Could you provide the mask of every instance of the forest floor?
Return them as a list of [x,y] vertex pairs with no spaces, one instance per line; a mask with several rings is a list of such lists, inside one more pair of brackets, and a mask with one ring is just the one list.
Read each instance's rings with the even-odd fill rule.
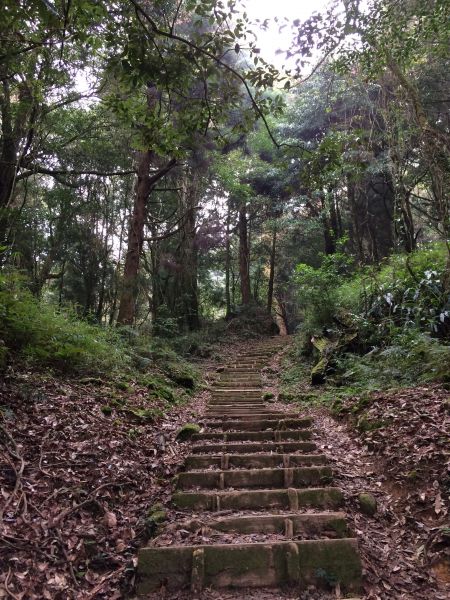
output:
[[[201,391],[185,405],[178,405],[150,424],[129,412],[104,413],[105,398],[118,393],[113,382],[66,379],[30,372],[11,373],[0,385],[1,432],[8,451],[0,457],[0,506],[4,519],[0,537],[0,598],[64,600],[120,599],[132,596],[138,548],[151,540],[156,530],[150,515],[152,506],[160,502],[167,510],[168,523],[180,518],[169,506],[173,478],[189,451],[189,443],[176,441],[176,434],[183,423],[200,421],[209,392]],[[433,385],[374,394],[356,413],[344,408],[338,421],[327,408],[300,408],[301,412],[315,415],[317,442],[334,466],[336,484],[346,493],[348,518],[359,541],[365,571],[365,599],[445,600],[450,595],[450,526],[448,520],[450,475],[448,470],[449,394],[441,386]],[[282,593],[261,590],[245,593],[205,592],[204,599],[247,598],[266,600],[297,598],[312,600],[327,597],[311,590],[300,595],[289,589]],[[214,361],[203,361],[206,383],[215,377],[216,367],[238,351],[236,345],[226,345]],[[359,492],[370,492],[377,498],[378,510],[372,518],[360,513],[357,498]],[[138,386],[122,394],[133,395],[133,406],[146,408],[146,390]],[[276,392],[280,361],[274,358],[268,387]],[[363,431],[355,426],[362,418],[372,422],[383,421],[383,426]],[[273,402],[281,410],[292,410],[292,404]]]

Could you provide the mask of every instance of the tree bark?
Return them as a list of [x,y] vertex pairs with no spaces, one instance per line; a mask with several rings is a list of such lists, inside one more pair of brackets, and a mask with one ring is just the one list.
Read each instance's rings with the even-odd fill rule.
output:
[[230,269],[231,265],[230,246],[230,223],[231,219],[230,210],[230,204],[228,200],[227,207],[226,234],[225,247],[225,285],[226,307],[226,319],[229,319],[231,316],[231,304],[230,281]]
[[119,312],[117,322],[118,325],[133,325],[135,316],[135,305],[137,294],[137,288],[140,258],[143,242],[147,202],[151,191],[150,174],[150,169],[152,162],[153,153],[151,151],[139,152],[137,175],[136,193],[130,225],[122,286],[122,290],[119,307]]
[[246,208],[246,203],[241,203],[239,210],[239,219],[238,223],[239,239],[239,266],[241,289],[242,304],[245,306],[251,304],[251,293],[249,267],[248,227]]
[[275,271],[276,253],[277,231],[275,226],[273,230],[271,253],[270,256],[270,267],[268,287],[267,308],[267,312],[271,315],[273,302],[274,285]]
[[196,241],[197,204],[199,197],[199,175],[196,169],[192,169],[183,175],[183,196],[181,206],[182,215],[181,238],[179,260],[180,269],[179,274],[179,297],[180,315],[189,330],[197,330],[200,326],[197,279],[198,271],[198,251]]
[[154,184],[166,175],[177,162],[173,159],[151,177],[149,171],[155,156],[152,151],[139,152],[137,173],[136,194],[130,224],[122,287],[117,325],[133,325],[135,318],[135,306],[138,289],[138,277],[140,265],[140,258],[144,237],[144,228],[146,220],[148,199]]

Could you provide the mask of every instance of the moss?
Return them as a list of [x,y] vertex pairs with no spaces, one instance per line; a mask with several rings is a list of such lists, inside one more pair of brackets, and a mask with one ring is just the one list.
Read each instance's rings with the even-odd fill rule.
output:
[[141,432],[139,429],[135,428],[130,428],[127,432],[128,437],[132,440],[134,440],[138,438],[141,434]]
[[349,529],[346,520],[342,518],[337,518],[329,521],[328,525],[336,534],[340,538],[344,538],[349,537]]
[[355,414],[356,413],[371,405],[373,401],[369,395],[370,394],[364,394],[358,399],[356,401],[351,408],[351,412]]
[[166,401],[172,404],[176,404],[180,401],[180,397],[175,393],[164,379],[155,375],[147,375],[141,379],[141,382],[150,392],[148,399],[153,401],[155,397]]
[[114,382],[114,386],[119,390],[126,391],[130,390],[130,386],[131,387],[127,382],[122,380],[119,380]]
[[280,402],[284,402],[288,403],[294,401],[295,397],[293,393],[282,391],[281,393],[280,391],[278,398]]
[[101,410],[102,413],[107,416],[111,415],[113,411],[113,409],[111,406],[107,405],[103,405],[100,410]]
[[368,516],[374,516],[377,510],[377,500],[372,494],[368,493],[360,493],[358,496],[358,500],[361,512]]
[[134,408],[126,408],[126,412],[139,419],[145,421],[152,421],[159,417],[163,416],[163,412],[157,408],[144,409]]
[[366,416],[360,416],[357,421],[356,427],[360,433],[372,431],[383,428],[385,425],[385,421],[377,419],[373,420],[368,419]]
[[176,435],[176,439],[183,441],[187,440],[192,437],[192,435],[196,434],[200,432],[201,428],[198,424],[192,423],[187,423],[182,426],[179,430]]
[[324,383],[326,379],[326,373],[328,366],[328,359],[322,358],[313,368],[311,371],[311,385],[319,385]]
[[274,399],[275,396],[274,395],[272,392],[265,392],[263,395],[263,400],[266,401],[273,399]]
[[264,576],[271,562],[272,555],[270,547],[263,547],[255,548],[242,546],[244,547],[233,548],[232,553],[227,549],[211,547],[205,547],[205,558],[206,574],[211,578],[226,571],[232,573],[233,577],[238,577],[245,574],[251,573],[255,575],[259,573]]
[[191,366],[184,362],[180,362],[176,363],[172,362],[168,362],[161,366],[165,374],[176,384],[188,390],[194,390],[199,379],[199,373]]

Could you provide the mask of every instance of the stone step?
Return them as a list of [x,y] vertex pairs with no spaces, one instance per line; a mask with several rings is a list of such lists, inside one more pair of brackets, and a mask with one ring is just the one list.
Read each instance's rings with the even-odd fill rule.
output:
[[241,379],[235,376],[228,377],[222,377],[213,384],[218,386],[226,385],[230,387],[252,387],[257,388],[261,387],[262,383],[261,378],[253,378],[251,379],[247,377],[242,377]]
[[240,454],[220,455],[216,456],[212,455],[191,455],[187,457],[185,465],[187,470],[212,468],[223,469],[244,468],[249,469],[290,467],[297,466],[303,466],[322,465],[328,462],[326,456],[322,454],[291,454],[277,454]]
[[226,397],[220,398],[215,397],[209,401],[208,405],[228,405],[232,407],[238,408],[242,408],[242,405],[246,406],[247,405],[252,406],[256,405],[265,408],[267,407],[260,397],[250,398],[243,398],[236,400],[232,401]]
[[172,498],[174,505],[180,509],[216,511],[223,510],[250,510],[277,509],[287,509],[296,511],[300,508],[333,509],[341,508],[343,504],[343,496],[340,488],[328,487],[322,488],[313,488],[299,489],[295,488],[227,491],[197,491],[193,492],[179,491],[175,492]]
[[261,381],[251,382],[253,381],[248,381],[236,382],[235,380],[225,381],[221,380],[214,383],[214,389],[222,388],[225,389],[238,389],[240,390],[261,388],[262,386]]
[[312,436],[311,430],[301,429],[292,430],[258,431],[242,431],[220,432],[205,432],[192,435],[192,441],[218,440],[229,441],[274,441],[278,442],[286,440],[310,440]]
[[263,392],[262,391],[262,387],[247,387],[249,388],[234,386],[232,387],[213,387],[209,390],[213,396],[229,397],[233,397],[238,399],[241,397],[261,397]]
[[282,535],[288,539],[308,536],[315,537],[320,536],[332,538],[342,538],[351,537],[344,512],[307,513],[301,514],[249,515],[221,518],[209,520],[197,519],[182,523],[181,527],[189,531],[198,531],[204,527],[210,530],[247,535],[252,534],[275,534]]
[[267,361],[254,360],[256,361],[246,361],[229,363],[226,368],[233,369],[239,372],[239,370],[246,371],[251,370],[253,373],[261,370],[267,365]]
[[[266,409],[262,412],[258,413],[250,412],[244,412],[239,409],[237,418],[233,415],[224,415],[222,418],[219,414],[218,418],[209,414],[211,411],[207,411],[207,413],[203,416],[212,422],[212,419],[222,422],[224,421],[231,420],[239,419],[240,422],[251,422],[254,420],[273,419],[277,420],[280,415],[280,413],[274,410],[272,411]],[[282,416],[284,418],[292,418],[294,419],[298,417],[298,413],[293,412],[291,413],[283,413]],[[213,410],[212,412],[219,412],[221,411]]]
[[187,470],[215,468],[223,470],[237,468],[257,469],[272,468],[306,467],[316,465],[323,465],[328,462],[327,457],[323,454],[223,454],[218,456],[210,455],[203,456],[195,455],[191,455],[187,457],[185,465]]
[[284,428],[295,429],[306,428],[312,426],[313,418],[308,418],[286,419],[280,418],[275,418],[271,419],[262,419],[250,421],[244,421],[238,420],[234,421],[230,420],[214,421],[207,421],[203,424],[210,429],[235,430],[258,431],[269,429],[275,429],[280,430]]
[[251,392],[245,389],[236,390],[222,389],[215,388],[214,390],[211,390],[211,399],[217,399],[226,400],[230,402],[248,401],[248,400],[252,401],[257,400],[261,402],[263,394],[262,393],[262,389],[256,391],[252,389]]
[[258,488],[262,489],[277,488],[300,488],[310,486],[321,486],[329,484],[332,480],[332,469],[328,466],[312,467],[246,469],[218,471],[209,470],[205,471],[182,472],[176,476],[177,488],[183,490],[196,488],[207,489],[217,489],[221,490],[229,488],[240,489],[251,489]]
[[246,454],[258,452],[267,453],[267,452],[284,453],[296,452],[311,453],[317,450],[317,446],[314,442],[297,441],[291,442],[287,442],[268,442],[264,443],[252,442],[219,443],[201,444],[197,444],[192,447],[192,453],[196,454],[219,453],[229,454],[234,453],[241,453]]
[[170,592],[190,588],[193,594],[199,594],[204,588],[216,588],[271,587],[291,584],[301,591],[310,586],[322,587],[331,580],[338,585],[343,593],[359,593],[361,586],[361,566],[356,541],[351,538],[338,539],[291,541],[268,543],[207,545],[201,546],[177,546],[162,548],[143,548],[138,552],[137,593],[141,596],[164,589]]
[[212,395],[222,396],[226,396],[230,397],[234,396],[238,398],[242,396],[262,396],[262,387],[248,388],[242,389],[238,387],[222,388],[217,388],[211,387],[210,391]]

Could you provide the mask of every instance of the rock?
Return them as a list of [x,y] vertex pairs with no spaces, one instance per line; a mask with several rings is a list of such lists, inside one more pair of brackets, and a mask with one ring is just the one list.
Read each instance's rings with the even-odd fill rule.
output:
[[225,371],[225,367],[223,366],[219,366],[218,368],[217,366],[216,372],[221,373]]
[[175,438],[181,441],[185,441],[191,437],[193,435],[200,432],[201,428],[198,424],[192,423],[188,423],[184,425],[183,425],[177,433]]
[[358,495],[359,506],[362,513],[368,516],[374,516],[377,511],[377,501],[375,497],[370,493],[365,492]]
[[155,523],[159,524],[163,522],[167,519],[167,514],[162,504],[158,503],[156,503],[149,509],[148,518],[153,520]]

